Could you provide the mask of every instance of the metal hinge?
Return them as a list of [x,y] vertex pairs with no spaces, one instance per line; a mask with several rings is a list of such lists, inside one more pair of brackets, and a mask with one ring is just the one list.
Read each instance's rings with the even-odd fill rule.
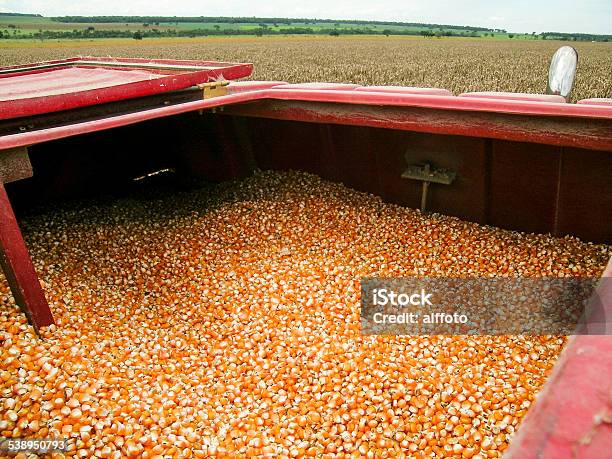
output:
[[203,91],[203,99],[207,99],[227,95],[227,87],[230,81],[217,81],[213,82],[203,83],[196,86]]

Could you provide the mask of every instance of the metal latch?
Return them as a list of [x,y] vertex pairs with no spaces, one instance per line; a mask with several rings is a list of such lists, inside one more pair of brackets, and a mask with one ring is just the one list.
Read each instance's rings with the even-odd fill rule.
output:
[[428,162],[423,165],[414,165],[410,166],[402,173],[401,177],[403,178],[421,181],[422,184],[421,210],[423,213],[426,209],[427,194],[430,183],[437,183],[446,185],[450,185],[456,177],[456,172],[449,169],[437,168],[433,168]]
[[196,85],[203,91],[203,99],[207,99],[227,95],[227,87],[230,81],[214,81]]

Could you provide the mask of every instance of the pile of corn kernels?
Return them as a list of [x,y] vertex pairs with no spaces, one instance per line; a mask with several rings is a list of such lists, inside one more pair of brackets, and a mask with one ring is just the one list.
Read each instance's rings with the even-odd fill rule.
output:
[[16,438],[69,438],[68,457],[141,458],[240,457],[259,455],[286,457],[447,457],[480,459],[500,457],[550,371],[566,340],[560,337],[428,336],[413,337],[361,336],[359,319],[360,277],[376,275],[489,276],[600,276],[611,253],[610,247],[541,235],[528,235],[481,226],[438,214],[424,215],[300,172],[263,172],[243,181],[180,191],[146,190],[127,196],[65,205],[21,220],[25,236],[57,322],[38,339],[13,300],[4,279],[0,285],[0,436]]

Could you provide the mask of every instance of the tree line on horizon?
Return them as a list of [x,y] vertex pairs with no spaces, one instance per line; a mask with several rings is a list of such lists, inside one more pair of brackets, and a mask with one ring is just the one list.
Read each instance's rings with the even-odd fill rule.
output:
[[[495,36],[493,32],[484,34],[472,31],[434,30],[390,29],[379,30],[368,28],[331,29],[327,28],[315,29],[307,27],[297,27],[273,29],[262,27],[251,29],[229,29],[231,28],[180,30],[172,29],[162,30],[155,28],[147,28],[138,31],[98,29],[91,26],[84,29],[75,29],[71,31],[43,30],[17,34],[13,27],[13,34],[8,30],[0,30],[0,39],[27,39],[46,40],[108,38],[132,38],[138,40],[146,38],[177,37],[187,37],[191,38],[211,36],[229,36],[252,35],[258,36],[271,35],[327,35],[334,36],[347,35],[420,36],[428,38],[457,37],[476,38],[490,35]],[[573,34],[551,33],[547,32],[539,35],[528,35],[532,39],[574,41],[592,41],[607,42],[611,40],[612,36],[607,36],[583,34]],[[517,34],[507,34],[508,38],[515,38]]]
[[[0,38],[40,39],[103,38],[131,38],[138,39],[158,37],[193,37],[233,35],[329,35],[333,36],[348,35],[405,35],[429,37],[484,37],[504,34],[511,39],[520,36],[526,36],[533,39],[575,41],[600,41],[607,42],[612,39],[612,35],[549,32],[525,34],[508,33],[505,29],[495,29],[480,27],[421,23],[382,21],[288,18],[238,17],[221,17],[137,16],[62,16],[48,18],[52,21],[69,24],[83,23],[92,25],[83,29],[63,30],[49,30],[41,29],[27,33],[16,33],[20,27],[16,24],[8,24],[8,30],[0,30]],[[96,29],[95,23],[142,24],[142,30]],[[163,28],[171,24],[177,25],[180,23],[213,24],[212,28],[177,29]],[[44,17],[38,14],[8,13],[0,13],[0,17]],[[259,27],[249,29],[232,28],[230,25],[255,24]],[[395,26],[396,28],[378,29],[371,26]],[[327,23],[330,27],[308,27]],[[231,27],[221,27],[219,23],[227,24]]]
[[119,30],[97,29],[93,26],[83,29],[75,29],[71,31],[51,30],[41,30],[17,34],[13,28],[13,35],[7,30],[0,30],[0,38],[9,39],[45,39],[98,38],[132,38],[137,39],[163,37],[191,37],[254,35],[258,36],[269,35],[328,35],[332,36],[349,35],[382,35],[387,36],[394,35],[434,37],[482,37],[477,31],[455,31],[449,30],[429,31],[405,29],[389,29],[379,30],[368,28],[349,28],[345,29],[331,28],[321,28],[315,29],[308,27],[297,27],[273,29],[262,27],[250,29],[240,29],[224,28],[179,30],[173,29],[162,30],[155,28],[146,27],[142,30],[133,31],[127,30]]
[[287,25],[298,24],[343,24],[393,26],[444,29],[471,30],[492,32],[497,29],[483,28],[485,27],[421,23],[386,21],[322,19],[302,18],[233,17],[216,17],[200,16],[196,17],[178,16],[61,16],[49,18],[53,21],[65,23],[156,23],[217,23],[240,24],[283,24]]

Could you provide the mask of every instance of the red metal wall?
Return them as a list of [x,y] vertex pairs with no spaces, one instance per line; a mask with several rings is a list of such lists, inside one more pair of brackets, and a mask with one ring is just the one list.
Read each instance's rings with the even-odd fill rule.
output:
[[421,183],[400,178],[407,165],[428,161],[437,167],[449,168],[457,172],[457,178],[451,186],[432,184],[429,191],[428,210],[449,214],[468,220],[514,230],[562,235],[573,234],[587,241],[612,243],[612,152],[594,151],[464,136],[453,136],[367,127],[324,124],[193,112],[182,115],[41,144],[30,149],[35,177],[6,186],[17,208],[56,197],[79,196],[88,193],[112,191],[136,176],[162,168],[172,168],[183,174],[219,181],[247,176],[256,167],[263,169],[295,169],[310,172],[359,190],[374,193],[391,202],[415,208],[420,206]]

